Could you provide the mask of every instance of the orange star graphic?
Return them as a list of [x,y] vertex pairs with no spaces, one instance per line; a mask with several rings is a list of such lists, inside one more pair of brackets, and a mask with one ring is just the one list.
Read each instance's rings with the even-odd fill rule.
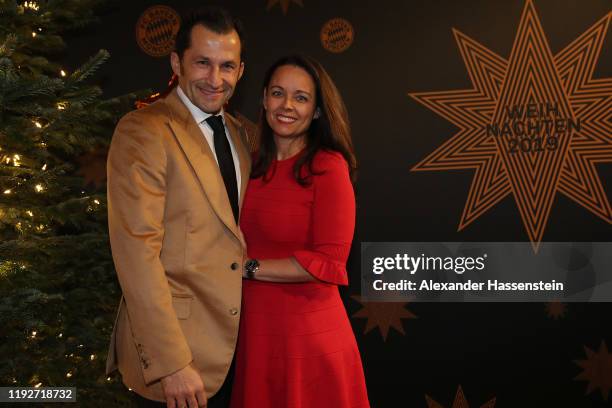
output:
[[411,171],[474,169],[475,174],[458,228],[459,232],[507,196],[512,194],[531,242],[537,251],[557,193],[561,193],[606,221],[612,224],[612,209],[595,167],[597,163],[612,162],[612,78],[596,79],[593,74],[612,16],[612,11],[553,57],[532,1],[526,1],[509,60],[505,59],[457,30],[453,32],[473,85],[473,89],[433,92],[411,93],[411,97],[456,125],[460,131],[414,167]]
[[418,317],[404,307],[409,303],[407,302],[400,303],[396,302],[366,302],[362,300],[360,296],[350,296],[364,307],[351,316],[354,318],[366,318],[367,322],[364,332],[365,335],[377,326],[385,342],[391,327],[403,335],[405,335],[404,329],[402,323],[402,319],[414,319]]
[[582,373],[575,377],[575,380],[581,380],[589,382],[586,393],[587,395],[593,392],[594,390],[599,389],[604,400],[608,401],[609,392],[612,387],[612,354],[609,353],[605,342],[603,340],[597,353],[587,347],[584,347],[587,358],[587,360],[577,360],[574,362],[583,369]]
[[270,10],[275,4],[279,3],[283,12],[285,16],[288,12],[289,6],[291,2],[292,2],[302,7],[303,7],[303,3],[302,0],[268,0],[267,6],[267,10]]
[[106,160],[108,151],[108,147],[99,147],[92,151],[84,154],[76,159],[80,166],[77,172],[77,174],[83,177],[83,186],[93,185],[97,189],[105,186],[106,178]]
[[[469,405],[466,399],[461,386],[459,386],[456,394],[455,399],[451,408],[469,408]],[[432,399],[427,395],[425,397],[428,407],[429,408],[444,408],[442,405]],[[494,397],[493,399],[482,405],[481,408],[494,408],[496,400]]]
[[549,317],[555,320],[560,319],[564,317],[567,311],[567,304],[563,303],[559,301],[553,301],[545,304],[545,309]]

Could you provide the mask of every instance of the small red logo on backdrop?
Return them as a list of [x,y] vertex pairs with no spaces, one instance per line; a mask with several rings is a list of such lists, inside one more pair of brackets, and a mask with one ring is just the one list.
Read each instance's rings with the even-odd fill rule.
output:
[[345,51],[352,45],[354,38],[354,29],[350,22],[342,18],[335,18],[326,22],[323,26],[320,33],[321,43],[326,50],[335,53],[340,53]]
[[180,26],[180,16],[172,7],[157,5],[159,6],[153,6],[145,10],[139,18],[136,24],[136,35],[137,43],[144,52],[153,57],[163,57],[168,55],[173,50],[174,46],[175,38]]

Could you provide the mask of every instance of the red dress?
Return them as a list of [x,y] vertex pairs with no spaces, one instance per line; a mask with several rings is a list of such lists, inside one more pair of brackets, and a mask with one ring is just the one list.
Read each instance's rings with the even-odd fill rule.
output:
[[236,372],[233,386],[231,408],[238,408],[359,408],[369,407],[361,360],[353,332],[336,285],[347,285],[346,263],[354,231],[355,201],[347,164],[340,154],[320,151],[316,154],[313,164],[314,170],[323,174],[313,176],[311,185],[303,188],[294,179],[293,166],[299,155],[280,161],[275,161],[272,166],[273,176],[267,183],[259,179],[250,179],[242,209],[241,226],[247,243],[248,257],[258,259],[274,259],[294,257],[319,282],[297,283],[274,283],[243,280],[243,300],[236,360]]

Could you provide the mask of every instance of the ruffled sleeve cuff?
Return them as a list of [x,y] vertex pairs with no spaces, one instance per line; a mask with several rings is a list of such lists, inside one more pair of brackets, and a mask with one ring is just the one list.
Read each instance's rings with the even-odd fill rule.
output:
[[300,251],[295,251],[293,255],[299,264],[312,275],[319,280],[329,283],[339,285],[348,285],[348,278],[345,263],[332,260],[322,254],[316,252],[304,250],[298,250]]

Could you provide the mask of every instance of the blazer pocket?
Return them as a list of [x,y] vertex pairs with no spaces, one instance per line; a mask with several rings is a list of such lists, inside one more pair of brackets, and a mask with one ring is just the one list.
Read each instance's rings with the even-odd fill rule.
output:
[[185,320],[183,319],[188,319],[191,313],[191,305],[193,297],[189,295],[173,295],[172,298],[173,306],[178,319]]

